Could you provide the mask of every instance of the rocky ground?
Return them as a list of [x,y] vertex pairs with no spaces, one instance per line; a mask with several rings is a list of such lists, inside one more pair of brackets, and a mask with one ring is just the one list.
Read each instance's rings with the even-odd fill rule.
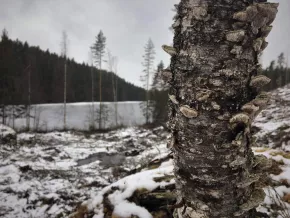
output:
[[[43,134],[29,133],[22,133],[17,135],[17,146],[15,145],[16,135],[11,129],[4,129],[0,134],[11,137],[11,139],[0,138],[2,145],[0,145],[0,217],[14,218],[39,217],[43,218],[56,217],[72,217],[76,218],[87,217],[138,217],[142,218],[161,217],[172,217],[173,208],[169,205],[175,205],[173,168],[170,151],[166,147],[167,133],[162,127],[151,130],[140,128],[128,128],[101,134],[88,134],[77,132],[55,132]],[[273,164],[270,172],[272,180],[271,187],[265,189],[267,196],[263,204],[259,207],[260,211],[269,214],[269,217],[290,218],[290,136],[290,86],[274,91],[271,104],[256,120],[254,129],[257,139],[257,147],[252,148],[256,155],[263,155],[273,160]]]

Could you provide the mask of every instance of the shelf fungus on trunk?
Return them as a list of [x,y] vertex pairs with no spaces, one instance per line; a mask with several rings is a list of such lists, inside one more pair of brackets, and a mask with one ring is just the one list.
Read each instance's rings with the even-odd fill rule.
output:
[[172,103],[178,105],[179,104],[178,100],[177,100],[175,95],[169,95],[169,99],[170,99]]
[[272,160],[271,160],[267,158],[263,155],[256,155],[254,159],[253,167],[261,171],[263,171],[263,170],[271,168],[272,164]]
[[232,129],[235,129],[238,125],[242,125],[243,126],[248,127],[250,123],[250,119],[251,120],[248,114],[244,113],[239,113],[235,115],[230,119],[230,124]]
[[234,214],[234,215],[238,217],[242,215],[248,211],[249,211],[254,208],[255,208],[261,204],[264,200],[266,196],[265,191],[264,193],[263,189],[256,189],[251,195],[250,199],[246,202],[240,206],[241,211],[238,212]]
[[176,55],[176,51],[173,47],[165,45],[162,46],[162,47],[164,51],[170,55],[171,56],[172,56]]
[[237,184],[237,187],[240,188],[246,188],[254,183],[258,182],[259,181],[261,176],[259,175],[250,175],[242,181]]
[[266,92],[262,92],[257,96],[256,97],[253,101],[252,99],[252,101],[255,105],[260,107],[261,109],[263,108],[269,103],[270,99],[270,94],[269,94]]
[[222,107],[215,102],[213,100],[211,103],[212,108],[215,110],[219,111],[221,108]]
[[243,30],[235,30],[233,31],[229,31],[226,35],[226,39],[231,42],[239,42],[243,41],[243,40],[245,37],[245,31]]
[[273,27],[271,26],[266,26],[262,28],[261,29],[261,37],[265,37],[263,38],[267,37],[272,30]]
[[278,8],[277,10],[279,4],[275,3],[259,3],[252,5],[248,6],[246,10],[244,11],[236,12],[233,16],[234,19],[245,23],[251,23],[252,32],[255,34],[258,34],[260,29],[262,28],[262,33],[266,33],[267,34],[262,34],[265,38],[269,33],[269,29],[265,31],[264,27],[269,25],[273,22],[278,11]]
[[251,116],[253,116],[255,114],[259,111],[259,107],[253,104],[255,103],[252,102],[250,102],[242,106],[241,110]]
[[253,44],[253,47],[256,52],[261,52],[261,50],[264,40],[263,38],[259,38],[255,40]]
[[233,168],[239,167],[243,165],[247,162],[247,159],[245,157],[237,156],[235,160],[234,161],[230,163],[230,167]]
[[271,82],[271,79],[263,75],[257,75],[259,76],[252,77],[251,81],[250,82],[250,86],[256,88],[260,89],[261,88]]
[[176,140],[173,134],[172,133],[167,143],[167,147],[168,149],[172,149],[174,146],[176,142]]
[[176,209],[175,218],[230,218],[234,217],[241,218],[254,217],[254,208],[260,204],[264,196],[262,192],[259,178],[267,176],[262,172],[268,164],[254,157],[251,147],[255,144],[250,126],[255,117],[269,102],[270,96],[264,92],[259,93],[261,88],[270,81],[265,77],[260,76],[259,55],[267,45],[265,39],[272,29],[271,25],[277,12],[278,4],[261,2],[263,0],[181,0],[176,9],[177,13],[173,27],[174,33],[173,47],[162,46],[164,50],[171,55],[170,69],[172,73],[169,86],[169,94],[177,97],[178,104],[172,96],[170,97],[168,127],[175,138],[176,144],[172,149],[174,160],[174,169],[178,201],[183,203],[182,207]]
[[202,101],[206,101],[208,98],[209,100],[209,98],[212,93],[212,91],[208,90],[203,90],[196,93],[196,100],[202,102]]
[[191,108],[187,105],[184,105],[180,107],[180,112],[186,117],[190,119],[192,118],[196,118],[198,115],[198,113],[195,109]]

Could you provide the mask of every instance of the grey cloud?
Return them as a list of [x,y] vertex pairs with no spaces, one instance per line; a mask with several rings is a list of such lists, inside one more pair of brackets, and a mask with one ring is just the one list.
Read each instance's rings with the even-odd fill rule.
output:
[[[170,57],[161,50],[161,44],[171,44],[173,35],[169,29],[174,15],[173,6],[179,0],[65,0],[0,0],[0,28],[6,27],[9,32],[10,37],[26,41],[30,44],[34,45],[38,45],[43,49],[49,48],[50,51],[60,53],[61,32],[66,29],[69,39],[69,56],[74,58],[77,62],[87,62],[89,49],[100,29],[102,29],[107,38],[107,46],[115,56],[118,56],[119,62],[119,75],[127,80],[141,86],[139,79],[142,71],[142,63],[143,48],[149,37],[151,37],[156,47],[156,57],[155,64],[162,60],[168,65]],[[290,4],[288,0],[282,0],[277,20],[275,21],[273,31],[267,40],[271,43],[263,55],[263,63],[266,65],[282,51],[286,52],[287,44],[289,49],[289,14]]]

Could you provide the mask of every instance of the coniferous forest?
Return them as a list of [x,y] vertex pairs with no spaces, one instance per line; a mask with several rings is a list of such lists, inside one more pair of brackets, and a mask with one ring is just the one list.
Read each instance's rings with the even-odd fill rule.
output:
[[[1,105],[20,105],[50,103],[63,103],[64,99],[63,95],[64,89],[64,76],[63,72],[65,61],[67,66],[66,91],[66,100],[68,103],[77,102],[90,102],[94,92],[94,101],[99,101],[100,97],[102,101],[139,101],[152,100],[155,104],[149,105],[151,113],[153,117],[153,122],[164,123],[167,119],[167,87],[160,84],[160,79],[156,73],[160,70],[158,65],[151,88],[146,91],[146,87],[142,88],[134,85],[128,82],[111,72],[92,67],[86,63],[79,64],[73,60],[49,51],[43,51],[37,46],[31,46],[18,40],[14,41],[10,39],[6,30],[3,30],[0,43],[0,93]],[[290,83],[290,70],[285,56],[282,52],[276,59],[271,62],[270,65],[262,70],[261,74],[265,75],[271,79],[271,82],[264,87],[264,90],[269,91]],[[112,90],[117,83],[117,90],[114,94]],[[102,78],[102,87],[100,90],[100,74]],[[92,71],[93,75],[94,84],[92,93]],[[117,97],[113,96],[117,93]]]
[[[0,104],[9,105],[27,104],[28,100],[28,96],[31,96],[30,104],[51,103],[63,103],[64,81],[63,67],[65,59],[57,54],[41,50],[39,47],[31,46],[18,40],[14,41],[9,38],[8,34],[4,29],[0,43]],[[67,58],[67,102],[90,102],[92,98],[92,84],[91,70],[93,70],[94,78],[94,83],[99,84],[100,71],[102,74],[102,101],[113,101],[114,97],[112,91],[112,78],[114,76],[118,85],[117,96],[117,101],[141,101],[145,99],[145,90],[130,83],[110,72],[103,70],[102,71],[85,63],[80,64],[71,59]],[[94,88],[95,101],[99,100],[99,88],[97,84]]]

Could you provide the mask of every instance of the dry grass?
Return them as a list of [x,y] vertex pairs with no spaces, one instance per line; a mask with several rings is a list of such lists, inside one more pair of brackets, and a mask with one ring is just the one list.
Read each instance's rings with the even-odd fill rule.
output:
[[281,151],[277,152],[274,152],[270,153],[270,155],[275,156],[279,156],[279,155],[287,159],[290,159],[290,153],[285,152]]
[[285,202],[290,203],[290,194],[287,194],[283,196],[282,200]]
[[[285,195],[282,199],[274,187],[269,187],[269,193],[271,195],[268,195],[270,199],[271,199],[275,206],[275,210],[273,207],[272,209],[274,209],[276,214],[280,215],[283,218],[289,218],[290,216],[290,214],[286,204],[287,204],[285,200],[288,200],[288,197],[290,197],[290,194],[286,199]],[[273,192],[270,191],[271,190],[273,190]]]
[[77,210],[71,217],[72,218],[83,218],[87,217],[88,211],[89,213],[87,206],[85,205],[80,205]]
[[261,153],[265,152],[271,149],[269,148],[257,148],[259,149],[255,149],[254,152]]

